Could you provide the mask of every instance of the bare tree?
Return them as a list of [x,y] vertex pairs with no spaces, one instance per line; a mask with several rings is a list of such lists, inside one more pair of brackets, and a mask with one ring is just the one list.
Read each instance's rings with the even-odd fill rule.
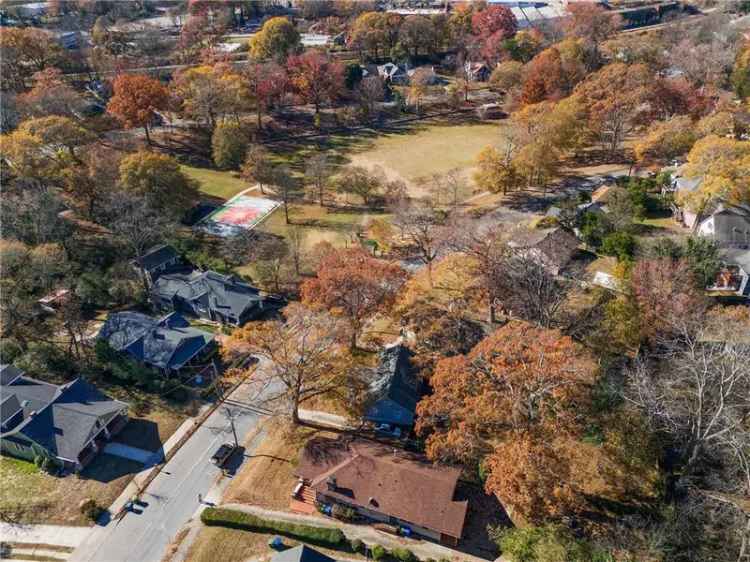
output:
[[283,202],[286,224],[290,224],[289,211],[289,204],[299,195],[299,186],[296,180],[292,177],[288,171],[282,168],[277,168],[274,172],[270,183],[273,185],[276,192]]
[[372,120],[377,114],[377,102],[383,101],[385,94],[385,89],[382,79],[378,76],[368,76],[362,79],[356,88],[356,93],[364,115],[367,120]]
[[141,259],[148,249],[162,240],[167,230],[169,223],[162,213],[152,208],[144,198],[123,193],[116,193],[107,202],[104,211],[104,225],[111,230],[127,250],[128,257],[134,258],[139,267],[145,291],[149,290],[147,277]]
[[333,173],[332,167],[328,157],[325,153],[319,153],[309,158],[306,163],[305,175],[307,180],[314,185],[316,191],[318,196],[319,203],[322,207],[324,204],[324,198],[328,183]]
[[448,239],[448,230],[443,220],[431,205],[423,203],[399,207],[394,218],[394,223],[399,229],[405,242],[414,248],[420,261],[426,266],[429,286],[433,287],[432,269],[434,261],[438,258],[442,250],[447,247]]

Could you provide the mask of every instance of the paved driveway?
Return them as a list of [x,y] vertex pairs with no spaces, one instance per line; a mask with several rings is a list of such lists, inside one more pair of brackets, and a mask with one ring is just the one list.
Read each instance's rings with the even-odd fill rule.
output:
[[109,442],[104,448],[104,452],[113,455],[121,457],[145,464],[150,465],[156,464],[162,460],[164,454],[160,451],[154,452],[115,442]]

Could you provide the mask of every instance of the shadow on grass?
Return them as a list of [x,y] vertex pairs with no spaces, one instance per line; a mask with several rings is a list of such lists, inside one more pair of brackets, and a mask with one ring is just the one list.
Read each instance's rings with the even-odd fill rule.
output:
[[126,426],[113,439],[113,441],[119,443],[153,452],[161,451],[163,445],[159,436],[158,425],[153,421],[143,418],[131,418]]
[[80,473],[80,478],[93,480],[104,483],[108,483],[128,475],[135,474],[142,470],[144,466],[142,463],[117,456],[103,453],[96,456],[92,462]]

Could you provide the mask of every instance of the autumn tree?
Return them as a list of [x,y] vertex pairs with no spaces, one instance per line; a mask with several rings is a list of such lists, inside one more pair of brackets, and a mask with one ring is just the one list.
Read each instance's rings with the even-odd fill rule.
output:
[[504,61],[498,64],[492,72],[489,82],[493,88],[506,92],[518,86],[523,80],[524,65],[519,61]]
[[[379,12],[366,12],[359,15],[352,24],[350,30],[348,37],[348,46],[358,51],[361,59],[364,53],[370,53],[374,59],[378,59],[381,52],[388,52],[393,45],[389,44],[388,20],[389,22],[388,14]],[[398,25],[395,32],[398,33]]]
[[414,58],[418,57],[420,53],[428,53],[431,49],[434,42],[435,29],[431,20],[425,16],[419,15],[409,15],[403,21],[399,29],[399,42]]
[[48,150],[56,151],[64,150],[72,160],[78,161],[77,148],[93,142],[95,135],[70,118],[53,115],[51,116],[35,118],[24,121],[18,128],[19,133],[26,134],[35,138]]
[[398,288],[404,281],[406,274],[399,265],[372,257],[360,248],[331,251],[321,258],[315,278],[305,281],[301,288],[303,302],[312,305],[321,305],[329,309],[333,313],[346,317],[352,330],[350,344],[351,348],[355,348],[360,334],[366,320],[375,313],[387,309],[391,304]]
[[269,152],[261,145],[254,144],[249,147],[245,155],[245,159],[242,165],[241,172],[241,176],[245,181],[258,183],[261,193],[264,193],[264,185],[268,185],[272,183],[274,178],[273,175],[274,167],[271,161]]
[[262,129],[262,116],[288,89],[289,78],[285,68],[275,62],[261,63],[256,62],[247,66],[245,76],[250,97],[255,105],[258,130]]
[[204,65],[186,69],[177,74],[173,82],[174,90],[181,102],[181,111],[184,116],[199,122],[205,122],[210,129],[214,128],[218,120],[227,115],[237,115],[248,104],[249,95],[241,78],[227,63],[217,63],[212,65]]
[[355,93],[362,109],[365,119],[370,120],[377,116],[377,102],[383,101],[385,97],[385,86],[382,79],[378,76],[373,75],[364,77],[355,88]]
[[319,204],[323,207],[325,194],[331,177],[333,173],[331,162],[326,154],[322,152],[312,156],[307,160],[305,168],[305,177],[314,187],[318,197]]
[[299,196],[300,191],[300,187],[298,183],[285,168],[278,167],[273,170],[270,177],[270,182],[277,194],[281,199],[283,204],[286,224],[290,224],[289,206],[292,201]]
[[289,57],[287,64],[291,83],[296,92],[307,102],[314,106],[316,117],[319,113],[321,104],[325,102],[333,102],[341,93],[344,87],[343,65],[332,60],[325,55],[316,51],[309,51],[303,54]]
[[471,18],[472,32],[483,41],[493,36],[497,36],[506,39],[511,37],[517,32],[517,22],[515,17],[508,7],[500,5],[492,5],[481,10],[475,11]]
[[731,83],[738,97],[742,99],[750,97],[750,41],[747,41],[738,51],[731,77]]
[[114,150],[100,147],[96,150],[83,152],[80,156],[80,163],[66,167],[62,172],[63,184],[65,189],[85,217],[95,221],[99,211],[106,198],[116,189],[119,179],[119,168],[122,157],[120,153]]
[[512,153],[507,150],[502,152],[498,149],[489,145],[483,149],[477,157],[477,169],[474,175],[474,179],[478,186],[491,192],[496,193],[500,192],[505,194],[518,188],[522,185],[522,179],[512,160]]
[[549,99],[559,99],[565,95],[565,78],[562,66],[562,59],[559,51],[554,47],[550,47],[532,59],[525,70],[522,91],[522,101],[526,104],[534,104]]
[[602,43],[620,31],[623,23],[621,16],[597,4],[591,3],[575,3],[568,6],[569,17],[564,20],[564,28],[566,35],[583,39],[594,45]]
[[750,203],[750,176],[746,172],[750,163],[750,142],[710,135],[696,142],[688,154],[686,176],[691,177],[701,177],[702,181],[699,189],[691,193],[679,196],[680,202],[695,211],[701,212],[709,202],[717,200],[726,200],[730,202],[744,204]]
[[259,32],[252,36],[249,42],[250,53],[256,59],[274,59],[282,61],[299,50],[300,44],[300,36],[292,22],[285,17],[273,17],[266,21]]
[[222,352],[229,358],[235,353],[249,353],[260,358],[261,363],[250,378],[251,392],[266,406],[283,407],[296,425],[300,423],[299,408],[315,398],[336,398],[343,402],[351,399],[346,390],[353,389],[354,372],[353,361],[346,348],[346,326],[342,321],[324,312],[309,309],[299,304],[290,304],[284,310],[284,321],[279,320],[249,323],[233,332]]
[[155,209],[166,211],[175,216],[179,217],[193,205],[198,200],[198,187],[195,181],[185,175],[177,161],[170,156],[146,151],[140,151],[123,158],[120,168],[120,184],[125,191],[134,195],[145,198]]
[[[596,364],[584,349],[559,331],[540,328],[514,320],[499,329],[475,346],[468,354],[447,358],[438,362],[431,380],[433,394],[422,399],[417,408],[417,431],[426,436],[426,452],[432,460],[475,464],[482,460],[487,473],[486,490],[497,495],[502,502],[525,519],[533,521],[566,512],[573,505],[575,493],[564,473],[553,479],[547,471],[549,466],[557,465],[541,461],[559,456],[553,441],[564,435],[576,434],[580,430],[583,410],[588,402],[590,389],[596,378]],[[511,464],[525,467],[526,471],[512,469]],[[546,446],[551,452],[541,451]],[[543,456],[534,460],[537,453]]]
[[616,150],[630,131],[641,122],[649,108],[648,104],[652,96],[653,76],[647,67],[641,64],[631,65],[612,63],[593,74],[577,85],[573,95],[581,104],[587,114],[589,130],[611,151]]
[[33,86],[29,91],[19,96],[18,101],[24,114],[34,117],[39,117],[51,115],[56,115],[73,118],[82,109],[84,102],[80,94],[73,89],[63,78],[59,69],[50,67],[33,75]]
[[211,138],[212,150],[212,155],[215,165],[221,169],[236,169],[242,163],[247,151],[248,144],[249,144],[247,136],[240,125],[236,123],[227,121],[221,121],[215,128]]
[[152,144],[149,132],[149,127],[154,120],[156,112],[167,107],[169,93],[167,89],[160,81],[144,75],[130,74],[122,74],[114,80],[113,87],[114,94],[107,104],[107,111],[114,116],[126,127],[143,127],[148,145]]
[[638,141],[634,148],[636,159],[641,162],[648,161],[667,161],[679,156],[686,154],[697,140],[692,119],[687,116],[677,116],[665,121],[655,121],[649,127],[645,136]]
[[35,73],[44,71],[48,67],[60,66],[64,61],[64,51],[51,34],[45,30],[34,27],[3,27],[0,31],[0,50],[3,54],[0,64],[0,73],[3,91],[23,92],[28,86],[27,82]]

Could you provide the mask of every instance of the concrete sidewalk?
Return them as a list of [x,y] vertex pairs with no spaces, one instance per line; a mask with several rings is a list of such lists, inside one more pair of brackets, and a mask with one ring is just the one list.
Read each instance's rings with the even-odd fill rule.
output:
[[[337,520],[320,516],[298,514],[267,509],[251,505],[237,504],[225,504],[218,507],[240,511],[269,519],[314,525],[321,527],[336,527],[341,529],[349,540],[358,539],[369,545],[379,544],[388,549],[399,548],[409,548],[420,560],[435,559],[460,560],[466,562],[488,562],[485,559],[453,549],[443,545],[423,540],[412,538],[399,537],[379,531],[368,525],[357,525],[345,523]],[[503,562],[509,562],[501,557],[495,560]]]
[[93,528],[89,527],[58,526],[52,525],[12,525],[4,523],[0,523],[0,539],[7,542],[30,543],[62,546],[75,548],[92,532]]

